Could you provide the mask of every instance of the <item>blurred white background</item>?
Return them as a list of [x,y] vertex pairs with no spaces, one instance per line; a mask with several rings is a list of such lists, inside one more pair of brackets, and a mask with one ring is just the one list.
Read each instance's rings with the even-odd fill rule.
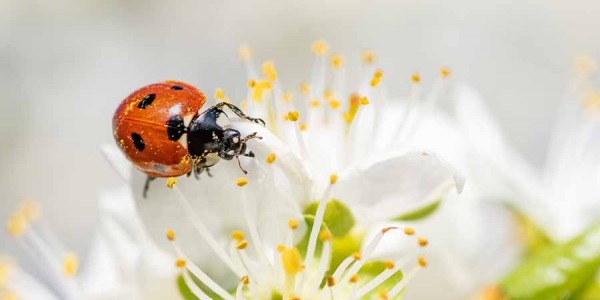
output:
[[[350,64],[364,48],[372,48],[378,53],[379,63],[386,72],[386,82],[392,94],[406,94],[409,75],[418,70],[426,83],[442,65],[450,65],[456,78],[472,84],[486,97],[487,104],[503,126],[509,139],[534,163],[541,164],[555,111],[569,77],[573,56],[585,53],[597,58],[600,44],[600,1],[423,1],[361,1],[357,0],[315,1],[151,1],[1,0],[0,10],[0,185],[2,193],[0,219],[4,220],[23,198],[32,197],[43,204],[47,220],[59,233],[69,247],[84,254],[95,220],[95,198],[98,191],[120,182],[97,151],[98,143],[112,142],[111,119],[115,108],[124,97],[142,85],[166,79],[177,79],[192,83],[211,95],[218,86],[236,100],[244,95],[246,78],[243,66],[236,56],[239,44],[250,44],[259,59],[275,59],[282,79],[294,88],[309,75],[311,59],[310,43],[319,38],[326,39],[334,50],[345,54]],[[0,237],[0,253],[15,250],[3,231]]]

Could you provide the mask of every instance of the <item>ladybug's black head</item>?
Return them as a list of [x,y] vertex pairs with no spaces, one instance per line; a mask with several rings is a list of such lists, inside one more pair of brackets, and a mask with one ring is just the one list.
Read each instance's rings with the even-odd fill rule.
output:
[[237,156],[245,154],[246,150],[246,139],[241,138],[240,132],[234,129],[229,128],[224,130],[223,134],[223,138],[221,142],[220,147],[219,156],[226,160],[230,160]]

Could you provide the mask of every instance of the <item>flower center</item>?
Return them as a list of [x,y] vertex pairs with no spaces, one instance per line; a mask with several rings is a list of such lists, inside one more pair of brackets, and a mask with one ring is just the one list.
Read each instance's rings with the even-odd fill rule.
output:
[[[242,207],[249,234],[249,240],[243,230],[232,231],[229,251],[225,251],[217,244],[215,239],[205,228],[200,219],[195,216],[190,207],[186,209],[188,216],[206,242],[210,245],[221,260],[240,280],[234,294],[230,294],[227,288],[220,285],[190,260],[177,242],[175,232],[167,229],[166,236],[170,242],[177,257],[175,265],[181,272],[184,281],[194,295],[201,299],[211,299],[209,294],[215,294],[224,299],[265,299],[279,294],[284,299],[358,299],[373,292],[379,293],[382,299],[393,298],[401,292],[420,269],[426,266],[425,258],[418,255],[418,250],[426,246],[428,241],[421,237],[415,237],[415,230],[409,227],[403,228],[392,227],[384,228],[364,247],[363,251],[354,253],[345,258],[335,269],[331,269],[332,247],[332,235],[323,223],[326,200],[320,201],[305,250],[294,244],[295,231],[299,228],[299,220],[289,219],[286,224],[288,235],[283,243],[273,247],[264,243],[248,208],[244,190],[253,186],[247,178],[238,178],[234,183],[240,187]],[[407,238],[415,240],[400,259],[383,261],[384,269],[377,274],[370,276],[361,276],[361,270],[367,264],[386,233],[394,230],[401,230]],[[388,289],[380,288],[383,284],[400,271],[404,277]],[[321,199],[330,199],[331,187],[337,182],[337,175],[331,175],[329,187],[325,191]],[[170,187],[175,190],[182,205],[186,207],[188,202],[184,194],[179,191],[177,185],[173,183]],[[321,246],[320,254],[316,255],[318,242]],[[406,273],[402,272],[409,265],[413,265]]]

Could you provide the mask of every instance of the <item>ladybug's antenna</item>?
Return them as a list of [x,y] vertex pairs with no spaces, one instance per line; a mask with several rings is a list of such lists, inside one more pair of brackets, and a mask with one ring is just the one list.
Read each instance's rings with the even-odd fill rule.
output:
[[238,163],[239,168],[241,169],[244,174],[245,174],[249,173],[242,167],[240,159],[238,155],[235,156],[235,157]]

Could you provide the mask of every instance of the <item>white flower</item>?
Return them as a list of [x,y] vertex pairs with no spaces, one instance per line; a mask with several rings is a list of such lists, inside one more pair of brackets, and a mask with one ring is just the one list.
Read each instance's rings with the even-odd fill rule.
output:
[[28,265],[35,265],[35,272],[29,273],[8,257],[0,261],[0,298],[5,299],[29,299],[33,300],[56,299],[180,299],[176,283],[176,273],[172,268],[172,260],[152,243],[145,233],[135,213],[129,188],[122,188],[109,193],[104,193],[99,200],[99,226],[90,253],[81,270],[78,255],[67,250],[42,218],[40,208],[36,202],[28,201],[12,214],[7,223],[7,231],[28,258]]
[[[559,109],[559,115],[547,154],[546,164],[543,169],[536,169],[520,157],[517,152],[504,139],[499,127],[487,114],[478,97],[470,88],[464,88],[460,91],[458,111],[464,115],[460,118],[464,128],[471,140],[472,153],[479,153],[480,159],[473,159],[474,163],[486,160],[492,162],[487,170],[499,181],[516,190],[516,196],[511,197],[512,203],[536,221],[556,240],[566,240],[579,233],[598,219],[598,202],[600,191],[597,187],[600,180],[600,162],[596,158],[596,154],[600,148],[600,119],[597,114],[600,101],[598,95],[591,82],[591,76],[595,70],[594,62],[587,58],[577,60],[578,73],[568,88],[565,98]],[[488,138],[481,142],[484,136]]]
[[[228,288],[247,275],[250,282],[260,282],[265,275],[270,285],[251,288],[252,292],[265,293],[272,289],[278,292],[316,298],[315,289],[306,288],[301,281],[312,279],[317,286],[324,274],[322,268],[328,268],[326,251],[319,255],[316,248],[321,225],[326,217],[326,207],[338,204],[349,211],[343,216],[323,225],[331,227],[334,237],[339,224],[346,222],[342,235],[362,236],[377,223],[384,223],[410,213],[414,213],[437,203],[454,189],[462,189],[463,179],[446,163],[430,151],[412,150],[415,130],[432,109],[443,87],[450,70],[442,69],[440,78],[426,100],[420,101],[420,76],[413,75],[410,96],[400,103],[387,98],[383,82],[383,72],[374,67],[374,56],[371,51],[364,54],[363,77],[359,86],[349,94],[344,89],[344,65],[342,55],[331,56],[331,77],[328,77],[327,45],[320,41],[312,45],[316,61],[311,82],[301,87],[302,96],[293,101],[291,94],[282,90],[278,74],[272,62],[263,63],[260,76],[254,72],[249,48],[243,48],[240,53],[249,70],[248,97],[239,104],[252,116],[264,118],[268,128],[233,118],[230,126],[246,135],[256,132],[263,139],[251,141],[247,147],[255,153],[256,158],[240,158],[249,175],[240,180],[241,172],[236,163],[222,162],[211,168],[212,178],[179,178],[177,185],[172,178],[166,182],[176,191],[168,190],[155,179],[145,200],[141,195],[145,177],[137,171],[131,179],[139,212],[151,236],[157,241],[164,241],[164,232],[169,228],[177,233],[177,248],[184,249],[178,255],[184,260],[188,272],[200,265],[213,282]],[[269,276],[279,261],[277,249],[282,243],[287,251],[302,251],[304,268],[292,282],[292,290],[286,285],[285,277]],[[229,235],[239,231],[247,233],[253,259],[249,265],[235,263],[240,260]],[[308,227],[307,244],[304,249],[295,248],[296,243],[305,236],[307,229],[303,214],[310,208],[317,226]],[[349,282],[343,280],[337,285],[335,293],[352,293],[352,289],[343,287]],[[122,169],[124,178],[129,178],[124,162],[114,155],[117,168]],[[339,275],[346,279],[359,269],[361,264],[354,264],[350,271]],[[230,101],[219,88],[215,93],[216,101]],[[270,265],[272,269],[264,274],[253,272],[253,265],[262,270]],[[248,181],[248,186],[241,189],[235,184],[237,180]],[[290,238],[289,221],[298,224]],[[409,248],[399,251],[415,256]],[[367,254],[374,250],[362,243]],[[202,275],[204,285],[211,282]],[[396,267],[414,264],[404,262]]]
[[514,207],[531,219],[555,242],[569,240],[596,222],[600,215],[599,208],[600,191],[597,187],[600,182],[599,162],[596,158],[599,149],[600,133],[598,110],[600,99],[590,80],[596,66],[588,57],[577,61],[578,73],[568,88],[565,98],[559,109],[559,117],[548,148],[546,163],[542,169],[536,168],[522,157],[506,140],[501,130],[485,107],[480,95],[471,87],[464,85],[459,86],[456,91],[456,118],[453,123],[461,130],[467,146],[464,153],[469,158],[463,167],[470,179],[470,183],[461,196],[463,200],[446,212],[442,212],[436,228],[426,231],[430,235],[442,231],[451,232],[462,231],[463,235],[446,241],[449,247],[443,249],[453,278],[460,282],[463,292],[472,292],[482,285],[493,283],[514,267],[523,251],[523,241],[513,215],[504,208],[507,203]]

